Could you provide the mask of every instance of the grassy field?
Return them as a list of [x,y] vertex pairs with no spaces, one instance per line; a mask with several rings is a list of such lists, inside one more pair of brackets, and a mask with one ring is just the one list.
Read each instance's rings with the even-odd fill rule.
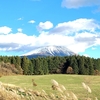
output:
[[[72,92],[76,94],[78,98],[82,98],[79,100],[82,100],[83,97],[84,99],[87,95],[87,91],[83,88],[82,83],[83,82],[91,88],[92,92],[93,93],[88,94],[90,95],[88,96],[92,98],[92,100],[96,100],[93,98],[97,97],[98,99],[99,100],[100,100],[100,76],[96,76],[80,75],[72,75],[60,74],[57,74],[53,75],[40,75],[26,76],[22,75],[24,76],[20,75],[16,76],[2,76],[0,79],[1,82],[6,83],[13,84],[19,86],[23,88],[31,89],[41,91],[42,89],[46,91],[47,93],[54,92],[51,87],[51,80],[53,79],[55,80],[60,84],[64,85],[66,89],[68,92]],[[38,86],[33,86],[32,83],[32,79],[34,79],[34,80],[37,85]]]

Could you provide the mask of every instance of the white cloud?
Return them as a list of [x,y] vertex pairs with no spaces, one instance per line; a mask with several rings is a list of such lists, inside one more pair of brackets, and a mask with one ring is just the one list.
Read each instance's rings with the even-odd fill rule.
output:
[[97,36],[98,35],[87,32],[84,32],[79,34],[78,33],[75,37],[75,40],[78,42],[88,42],[89,44],[93,44],[96,40]]
[[19,33],[14,34],[12,33],[5,35],[0,35],[0,50],[11,51],[15,51],[15,50],[19,51],[30,50],[31,47],[32,46],[30,45],[35,43],[35,36],[27,36],[26,34],[18,32]]
[[100,0],[63,0],[62,2],[62,6],[68,8],[77,8],[87,6],[100,5]]
[[98,37],[97,35],[96,42],[94,42],[98,45],[100,45],[100,32]]
[[19,28],[17,29],[19,33],[22,33],[22,30],[23,29]]
[[52,34],[50,33],[57,34],[59,33],[60,34],[71,34],[76,33],[82,31],[82,32],[85,31],[93,32],[97,29],[100,29],[100,25],[98,25],[94,19],[88,19],[83,18],[79,19],[72,21],[61,23],[60,23],[49,33]]
[[[59,41],[57,41],[58,45],[59,43],[66,45],[68,48],[77,53],[79,52],[83,52],[88,48],[93,46],[94,45],[98,45],[96,44],[100,45],[100,34],[96,31],[99,30],[100,30],[100,25],[93,19],[86,19],[80,18],[82,19],[79,19],[72,21],[61,23],[58,24],[53,30],[48,33],[49,35],[53,34],[57,35],[57,34],[61,37],[61,36],[65,37],[63,38],[62,37],[61,40],[62,41]],[[64,41],[66,42],[64,43],[60,43],[64,40],[62,39],[67,38]],[[60,40],[61,39],[60,38],[58,39]],[[56,41],[55,38],[54,40]],[[59,36],[55,36],[57,37]],[[71,44],[68,44],[69,43]]]
[[36,22],[34,20],[30,20],[30,21],[27,22],[30,23],[32,24]]
[[[58,45],[65,46],[73,51],[77,53],[82,52],[83,52],[88,48],[93,46],[100,45],[100,33],[96,31],[100,31],[100,26],[95,20],[91,19],[77,19],[77,20],[61,23],[60,23],[55,27],[51,30],[45,31],[41,31],[40,35],[38,36],[34,36],[36,35],[29,36],[23,33],[21,28],[19,28],[17,33],[10,33],[5,35],[3,34],[0,35],[0,50],[11,51],[22,51],[24,50],[29,51],[38,46],[53,45]],[[44,29],[50,29],[46,26],[47,27],[44,27],[45,25],[41,27]]]
[[[37,38],[38,42],[37,40],[38,45],[42,46],[43,45],[64,45],[62,46],[66,45],[70,45],[74,42],[74,38],[73,37],[69,37],[64,35],[54,34],[48,34],[50,35],[47,34],[41,33],[39,37]],[[66,42],[66,41],[70,41],[71,42]]]
[[44,22],[40,22],[38,26],[38,30],[47,30],[52,28],[53,27],[53,23],[49,22],[51,21],[48,21]]
[[22,20],[24,19],[20,17],[19,19],[18,17],[18,20]]
[[12,29],[6,26],[2,26],[4,27],[0,27],[0,34],[7,34],[11,32],[12,30]]

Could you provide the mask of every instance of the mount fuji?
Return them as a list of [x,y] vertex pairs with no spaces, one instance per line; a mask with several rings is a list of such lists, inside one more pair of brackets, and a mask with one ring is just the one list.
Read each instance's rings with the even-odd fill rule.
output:
[[75,55],[77,54],[73,52],[67,48],[63,46],[46,46],[44,47],[40,47],[29,52],[25,54],[23,54],[23,56],[27,56],[29,58],[35,58],[40,57],[53,56],[70,56]]

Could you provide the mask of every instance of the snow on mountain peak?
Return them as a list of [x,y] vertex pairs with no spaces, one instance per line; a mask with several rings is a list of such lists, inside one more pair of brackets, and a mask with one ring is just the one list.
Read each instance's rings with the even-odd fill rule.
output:
[[28,56],[35,56],[33,55],[37,56],[35,55],[40,56],[65,56],[76,55],[76,54],[67,48],[63,46],[55,46],[51,45],[51,46],[40,47],[25,54],[23,55]]

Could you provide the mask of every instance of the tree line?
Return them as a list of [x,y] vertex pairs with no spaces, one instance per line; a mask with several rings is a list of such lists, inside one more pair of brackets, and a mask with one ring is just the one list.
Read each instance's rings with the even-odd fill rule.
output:
[[88,57],[82,56],[77,55],[79,56],[74,55],[76,56],[57,57],[59,56],[51,57],[45,57],[39,58],[41,57],[35,58],[33,58],[29,59],[28,57],[24,56],[25,57],[13,56],[0,56],[0,62],[8,63],[8,61],[11,65],[15,65],[13,66],[19,71],[16,71],[17,74],[30,75],[38,75],[55,74],[73,74],[88,75],[92,75],[96,74],[96,75],[100,73],[100,58],[96,59]]

